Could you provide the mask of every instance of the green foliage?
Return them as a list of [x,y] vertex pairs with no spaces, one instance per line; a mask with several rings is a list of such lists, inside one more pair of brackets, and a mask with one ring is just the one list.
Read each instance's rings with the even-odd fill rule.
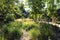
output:
[[[28,3],[31,8],[31,12],[30,12],[30,18],[36,19],[35,20],[38,20],[38,18],[41,18],[41,16],[44,17],[43,15],[48,16],[52,19],[51,21],[54,21],[55,22],[54,20],[56,19],[57,20],[58,17],[57,17],[57,13],[56,14],[57,6],[58,4],[57,5],[55,4],[55,0],[28,0]],[[48,20],[50,20],[49,17]],[[59,3],[59,0],[58,0]],[[47,19],[46,17],[45,17]],[[56,1],[57,1],[57,0]],[[46,15],[45,14],[46,14]]]
[[[21,30],[22,28],[25,29],[27,31],[28,35],[32,40],[48,40],[49,38],[53,40],[56,40],[56,35],[54,30],[54,27],[52,25],[46,24],[45,23],[43,24],[43,23],[41,23],[39,24],[39,23],[35,23],[36,22],[28,23],[28,22],[11,22],[11,23],[7,24],[2,27],[3,28],[3,32],[6,39],[8,38],[8,39],[13,39],[14,40],[14,39],[19,39],[22,36],[22,33]],[[30,21],[31,22],[31,21]]]
[[[23,24],[22,28],[26,30],[27,31],[28,31],[34,28],[38,28],[38,24],[34,22],[33,22],[29,24],[23,23],[22,26]],[[28,23],[28,22],[27,21],[27,23]]]
[[[31,11],[30,11],[30,15],[29,14],[30,18],[32,18],[35,19],[34,21],[31,22],[31,21],[28,21],[28,22],[10,22],[10,21],[14,21],[15,20],[15,16],[16,18],[20,17],[20,16],[24,16],[24,17],[26,16],[27,17],[28,15],[27,16],[24,14],[22,15],[22,14],[20,14],[22,10],[22,13],[27,12],[24,10],[24,6],[22,6],[22,5],[25,5],[21,3],[21,5],[19,4],[19,0],[0,0],[0,21],[1,23],[0,26],[1,26],[1,24],[2,24],[3,27],[0,27],[0,28],[2,32],[1,32],[1,35],[2,35],[2,40],[4,40],[4,37],[6,40],[15,40],[15,39],[19,39],[22,36],[21,28],[25,29],[28,32],[28,34],[31,37],[32,40],[48,40],[49,38],[51,38],[51,40],[56,40],[56,35],[54,29],[53,29],[54,27],[52,25],[46,24],[45,23],[43,24],[42,22],[40,25],[39,23],[35,23],[35,20],[37,21],[38,20],[38,18],[42,18],[44,22],[46,20],[46,21],[49,21],[50,20],[51,21],[52,18],[52,21],[54,21],[55,22],[55,20],[60,18],[60,15],[59,14],[60,14],[60,12],[59,11],[60,11],[60,9],[59,10],[57,10],[57,5],[54,4],[54,0],[27,0],[28,1],[28,4],[31,9]],[[5,24],[4,26],[2,22],[6,22],[7,23],[7,22],[10,22],[11,23]],[[59,0],[57,2],[60,2]],[[20,6],[21,6],[21,9],[20,9]],[[56,13],[56,10],[57,10],[57,13]],[[15,3],[17,3],[17,5]],[[20,6],[19,6],[20,5]],[[46,6],[47,6],[47,7]],[[46,8],[45,8],[46,7]],[[21,11],[20,11],[21,10]],[[16,17],[17,16],[17,17]],[[40,19],[41,20],[41,19]],[[60,21],[60,20],[59,21]],[[1,39],[1,38],[0,39]]]
[[41,24],[40,27],[41,25],[40,29],[42,33],[42,34],[49,35],[53,35],[54,34],[52,29],[53,29],[52,25],[46,24]]
[[41,10],[41,8],[43,8],[42,4],[43,4],[42,0],[28,0],[29,4],[29,5],[32,9],[32,13],[36,13],[36,14],[40,12]]
[[28,0],[29,7],[31,7],[32,11],[30,13],[32,14],[29,14],[34,16],[30,16],[34,19],[37,20],[37,18],[40,18],[37,16],[41,16],[38,14],[42,14],[42,10],[44,6],[44,2],[43,4],[42,0]]
[[11,32],[16,29],[19,30],[20,30],[21,26],[22,28],[22,23],[20,22],[12,22],[8,24],[3,26],[3,28],[7,28],[9,32],[10,31]]
[[[29,37],[33,40],[36,38],[36,40],[40,33],[40,30],[39,30],[39,24],[36,23],[37,23],[32,21],[32,23],[30,23],[31,21],[30,22],[25,22],[25,23],[23,22],[22,27],[24,29],[27,31]],[[27,24],[26,24],[27,23]],[[30,24],[29,23],[30,23]]]
[[29,37],[33,40],[45,40],[43,39],[48,40],[50,37],[52,40],[56,40],[53,38],[56,38],[56,33],[55,33],[53,28],[55,28],[53,26],[49,24],[47,24],[43,23],[45,24],[41,23],[42,24],[37,23],[29,24],[23,23],[23,27],[26,31],[27,30]]
[[[54,30],[54,27],[51,25],[47,24],[43,23],[45,24],[41,23],[39,27],[39,24],[35,24],[31,25],[31,23],[29,27],[29,25],[25,25],[28,27],[25,28],[29,30],[27,30],[29,36],[31,39],[32,40],[48,40],[49,38],[53,40],[55,40],[56,40],[56,34]],[[37,26],[36,27],[36,25],[37,25]],[[54,38],[55,38],[55,39],[54,39]]]
[[3,26],[3,32],[6,39],[8,40],[12,39],[10,40],[20,39],[21,35],[22,37],[22,32],[20,31],[22,26],[22,23],[20,22],[12,22],[8,24]]
[[[57,21],[57,15],[59,14],[55,12],[57,11],[57,7],[59,7],[59,6],[57,6],[58,4],[57,4],[57,0],[50,0],[48,1],[48,0],[43,1],[45,5],[46,4],[47,7],[45,8],[46,11],[45,11],[47,15],[52,19],[53,22],[56,22]],[[59,1],[59,0],[58,1]],[[59,9],[59,8],[58,8]]]
[[51,25],[47,24],[43,23],[45,24],[40,24],[40,31],[41,33],[38,38],[40,39],[38,40],[48,40],[50,36],[50,39],[55,40],[56,40],[56,33],[54,31],[54,27]]
[[60,3],[60,0],[57,0],[57,3]]
[[[17,13],[21,13],[19,12],[19,8],[16,4],[15,6],[15,3],[19,4],[18,3],[17,1],[19,0],[0,0],[0,19],[4,19],[1,21],[6,21],[7,19],[11,20],[15,18],[12,17],[12,13],[14,16],[15,11]],[[10,18],[7,18],[8,17]]]
[[28,34],[32,40],[33,39],[34,39],[38,37],[40,33],[40,31],[36,28],[31,29],[29,32],[28,30]]

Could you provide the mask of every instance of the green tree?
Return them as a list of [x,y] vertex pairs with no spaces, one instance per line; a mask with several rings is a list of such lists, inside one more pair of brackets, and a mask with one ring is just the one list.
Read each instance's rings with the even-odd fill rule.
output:
[[[28,3],[32,10],[30,14],[32,14],[29,16],[31,16],[35,19],[37,20],[39,17],[43,17],[45,16],[43,15],[48,16],[48,21],[50,17],[54,23],[55,21],[56,23],[57,17],[57,12],[56,14],[57,6],[56,4],[59,4],[54,2],[56,1],[54,0],[28,0]],[[58,0],[57,2],[59,2]],[[59,7],[59,6],[58,5],[58,7]]]
[[58,14],[60,13],[56,13],[58,7],[58,10],[59,8],[58,4],[59,5],[58,1],[59,2],[59,0],[57,1],[58,0],[46,0],[44,1],[43,1],[46,5],[47,6],[45,10],[46,10],[47,13],[46,13],[52,20],[52,22],[56,22],[57,20],[58,17],[59,19]]
[[56,36],[55,29],[54,30],[55,26],[54,28],[53,26],[49,24],[44,24],[46,23],[43,24],[42,22],[40,25],[40,33],[41,33],[38,38],[40,40],[47,40],[51,39],[52,40],[56,40]]
[[0,0],[0,21],[6,21],[7,19],[10,20],[14,20],[14,17],[15,13],[14,15],[15,11],[16,13],[20,13],[18,5],[15,4],[18,4],[18,0]]
[[31,16],[35,19],[37,19],[40,15],[41,13],[42,15],[42,9],[44,6],[44,2],[43,4],[42,0],[28,0],[29,7],[31,7],[32,11],[31,12]]

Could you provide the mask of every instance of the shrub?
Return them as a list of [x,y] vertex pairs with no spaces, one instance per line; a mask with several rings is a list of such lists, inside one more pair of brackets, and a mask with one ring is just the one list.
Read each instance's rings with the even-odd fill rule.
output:
[[37,40],[40,33],[39,29],[35,28],[31,29],[29,32],[28,30],[28,34],[31,39],[32,40]]
[[40,23],[40,28],[41,36],[40,34],[38,39],[41,40],[49,40],[49,38],[52,40],[56,40],[56,34],[53,30],[54,27],[52,25],[43,23],[41,25]]
[[12,22],[3,26],[3,31],[4,35],[7,40],[11,40],[20,39],[21,35],[22,37],[22,32],[20,30],[22,26],[22,23],[20,22]]

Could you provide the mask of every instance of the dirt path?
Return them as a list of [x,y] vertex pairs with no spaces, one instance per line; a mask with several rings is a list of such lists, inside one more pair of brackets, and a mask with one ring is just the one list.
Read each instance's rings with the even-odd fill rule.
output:
[[22,29],[23,34],[21,38],[21,40],[29,40],[30,38],[27,33],[26,30]]
[[[21,38],[21,40],[30,40],[30,37],[28,35],[26,30],[22,29],[23,34]],[[39,21],[37,22],[42,23],[51,24],[52,25],[60,28],[60,24],[58,24],[51,22],[43,21]],[[18,20],[14,20],[16,21],[20,22],[18,21],[25,21],[23,22],[29,21],[33,21],[33,19],[22,19],[24,20],[20,19],[16,19]],[[57,33],[57,37],[58,35],[60,39],[60,33]]]
[[[54,26],[60,27],[60,24],[55,23],[51,22],[43,21],[37,21],[43,23],[50,24]],[[26,18],[26,19],[21,20],[23,19],[18,19],[14,20],[19,22],[20,21],[27,21],[25,22],[29,21],[33,21],[33,19]]]
[[39,21],[37,22],[43,23],[50,24],[54,26],[56,26],[60,28],[60,24],[55,23],[51,22],[43,21]]

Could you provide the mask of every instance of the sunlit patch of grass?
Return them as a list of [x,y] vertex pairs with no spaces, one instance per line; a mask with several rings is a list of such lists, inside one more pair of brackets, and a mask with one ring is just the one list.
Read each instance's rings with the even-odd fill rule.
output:
[[34,24],[36,23],[32,20],[34,19],[25,18],[27,19],[18,19],[14,21],[23,22],[25,25]]
[[39,25],[34,21],[32,20],[34,19],[23,19],[22,22],[22,28],[26,30],[26,31],[30,31],[29,30],[34,28],[38,28]]
[[24,24],[26,25],[35,24],[35,22],[33,21],[25,21]]

